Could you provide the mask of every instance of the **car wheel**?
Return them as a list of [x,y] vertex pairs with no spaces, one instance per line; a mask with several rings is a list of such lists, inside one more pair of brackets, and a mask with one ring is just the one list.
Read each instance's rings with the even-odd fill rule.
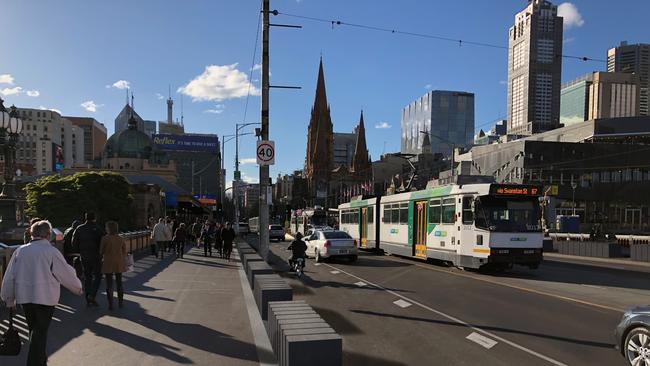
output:
[[631,365],[637,365],[639,360],[643,360],[647,364],[650,360],[648,355],[650,351],[650,330],[643,327],[639,327],[631,330],[628,334],[625,340],[624,347],[625,357]]
[[357,255],[352,255],[350,258],[350,262],[352,262],[353,263],[357,261],[358,257]]
[[318,249],[315,249],[314,257],[316,262],[319,263],[323,261],[323,260]]

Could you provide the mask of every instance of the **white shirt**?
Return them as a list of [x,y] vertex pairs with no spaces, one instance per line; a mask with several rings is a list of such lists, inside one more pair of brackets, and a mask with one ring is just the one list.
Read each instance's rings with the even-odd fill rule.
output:
[[158,242],[167,241],[171,241],[172,237],[171,231],[165,223],[160,223],[159,221],[154,227],[151,236],[151,238]]
[[0,298],[9,306],[29,303],[53,306],[59,303],[61,284],[75,294],[82,295],[82,285],[73,268],[67,264],[62,254],[46,239],[38,239],[19,247],[13,254],[7,267],[0,292]]

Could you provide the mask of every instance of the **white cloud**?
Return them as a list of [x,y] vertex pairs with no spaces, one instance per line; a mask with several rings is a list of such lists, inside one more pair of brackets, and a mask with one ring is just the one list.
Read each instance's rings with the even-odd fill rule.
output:
[[158,93],[155,94],[158,100],[163,100],[165,98],[162,94]]
[[106,88],[112,88],[121,89],[121,90],[130,88],[130,82],[125,80],[119,80],[117,81],[111,85],[106,85]]
[[220,114],[224,111],[225,107],[225,105],[223,104],[216,104],[214,108],[205,110],[204,113]]
[[581,14],[579,12],[577,7],[573,4],[569,2],[565,2],[558,6],[558,16],[563,17],[564,19],[564,28],[569,29],[573,27],[580,27],[584,25],[584,21]]
[[86,111],[94,113],[98,110],[97,109],[103,106],[103,104],[96,104],[94,101],[90,100],[82,103],[81,104],[81,105]]
[[566,44],[571,43],[575,41],[575,37],[569,37],[565,39],[563,39],[563,44]]
[[0,74],[0,84],[6,84],[13,85],[14,83],[14,79],[12,75],[10,74]]
[[242,181],[254,184],[259,183],[259,177],[257,176],[252,177],[248,175],[244,172],[242,170],[241,175]]
[[54,108],[48,108],[44,106],[39,106],[38,109],[44,110],[48,110],[56,112],[60,114],[61,114],[63,113],[59,110]]
[[4,95],[5,96],[16,95],[22,93],[22,88],[18,86],[15,86],[17,87],[0,89],[0,94]]
[[432,88],[432,84],[427,84],[424,86],[425,87],[423,88],[428,90]]
[[506,80],[503,80],[499,81],[499,84],[502,85],[506,85],[507,83],[507,81]]
[[243,165],[250,164],[257,164],[257,159],[255,158],[243,158],[245,159],[240,159],[240,163]]
[[376,130],[377,129],[390,129],[392,127],[389,123],[385,122],[382,122],[375,125]]
[[238,63],[228,65],[210,65],[206,67],[204,72],[196,77],[183,87],[178,88],[178,92],[192,97],[194,101],[220,101],[237,98],[245,97],[250,90],[250,95],[260,95],[260,90],[249,82],[248,76],[244,72],[240,71],[236,68]]
[[32,97],[36,97],[40,96],[40,92],[37,90],[30,90],[26,91],[27,96]]
[[255,64],[252,69],[252,71],[261,70],[262,67],[261,66],[263,65],[259,64]]

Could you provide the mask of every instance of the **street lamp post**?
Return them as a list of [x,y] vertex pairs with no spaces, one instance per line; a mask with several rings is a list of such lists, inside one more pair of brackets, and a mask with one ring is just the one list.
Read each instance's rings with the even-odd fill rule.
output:
[[234,229],[236,233],[239,233],[239,182],[240,178],[239,165],[239,159],[238,136],[250,135],[253,133],[238,133],[241,129],[247,126],[261,124],[259,123],[237,123],[236,126],[235,140],[236,140],[235,166],[233,189],[233,196],[235,203],[235,218]]
[[3,229],[11,228],[16,226],[16,203],[15,180],[15,157],[16,143],[23,127],[23,123],[15,106],[12,106],[9,113],[3,104],[4,100],[0,99],[0,148],[2,148],[4,157],[4,169],[3,173],[4,181],[0,198],[0,221]]

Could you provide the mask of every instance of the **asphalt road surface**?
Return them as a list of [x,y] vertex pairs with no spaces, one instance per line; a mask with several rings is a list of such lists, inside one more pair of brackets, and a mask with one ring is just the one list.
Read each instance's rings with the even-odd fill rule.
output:
[[625,309],[633,305],[650,303],[650,282],[646,273],[559,262],[545,262],[537,271],[518,267],[504,274],[487,274],[448,268],[431,263],[397,257],[362,253],[356,263],[340,260],[330,260],[320,264],[308,259],[305,275],[300,280],[288,272],[285,260],[290,254],[286,249],[287,243],[272,243],[272,263],[290,283],[294,290],[294,298],[307,300],[343,337],[345,365],[625,365],[623,358],[614,348],[613,330]]

